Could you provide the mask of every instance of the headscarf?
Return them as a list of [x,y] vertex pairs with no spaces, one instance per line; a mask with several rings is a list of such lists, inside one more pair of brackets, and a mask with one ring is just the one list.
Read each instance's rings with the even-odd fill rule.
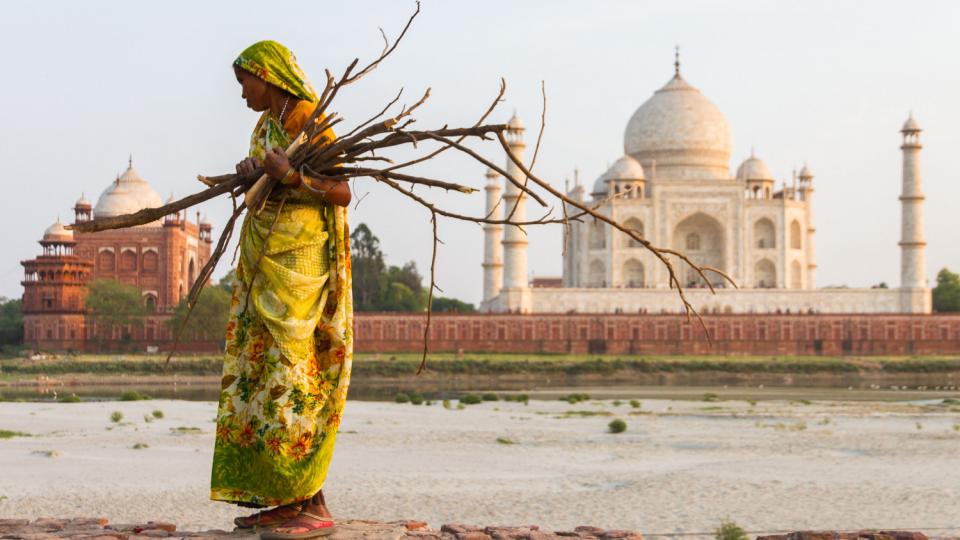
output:
[[246,71],[265,81],[286,91],[300,99],[312,102],[317,102],[318,98],[315,91],[303,71],[297,63],[294,55],[287,47],[275,41],[265,40],[253,44],[247,48],[236,58],[233,65]]

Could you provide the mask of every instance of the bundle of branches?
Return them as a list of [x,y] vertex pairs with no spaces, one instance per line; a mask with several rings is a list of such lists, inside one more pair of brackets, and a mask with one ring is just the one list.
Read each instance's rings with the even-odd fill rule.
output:
[[[360,177],[370,178],[395,190],[427,210],[430,214],[433,236],[430,276],[422,361],[418,373],[424,368],[427,357],[433,293],[436,288],[436,259],[438,242],[438,217],[483,224],[498,224],[520,227],[553,224],[569,227],[571,222],[592,219],[604,222],[635,240],[655,255],[667,269],[671,287],[675,288],[688,317],[696,316],[705,331],[702,319],[687,299],[671,258],[691,267],[713,291],[705,272],[714,272],[735,286],[732,280],[719,269],[699,265],[682,253],[653,245],[637,231],[597,211],[600,204],[589,205],[569,197],[532,172],[545,126],[546,96],[544,92],[540,131],[529,167],[512,150],[505,136],[509,125],[484,123],[503,99],[506,83],[501,79],[499,93],[473,126],[456,128],[446,126],[431,130],[409,130],[415,119],[411,116],[431,96],[429,87],[420,99],[391,116],[386,116],[400,99],[403,90],[377,114],[332,140],[320,135],[343,120],[337,113],[329,111],[339,91],[370,73],[395,50],[420,11],[419,4],[393,43],[383,33],[384,47],[380,55],[363,68],[357,70],[358,60],[353,60],[338,79],[326,70],[326,85],[306,126],[286,151],[292,165],[308,177],[346,183]],[[538,219],[514,220],[516,207],[502,209],[502,217],[492,215],[473,216],[451,211],[431,202],[413,191],[417,185],[464,194],[475,193],[477,189],[458,183],[400,172],[431,159],[448,150],[453,150],[499,173],[525,196],[535,200],[545,211]],[[192,286],[187,300],[190,307],[194,305],[201,290],[226,250],[237,221],[244,211],[258,211],[275,190],[277,183],[259,169],[249,174],[232,174],[197,177],[209,188],[160,207],[144,209],[132,214],[101,218],[72,225],[73,230],[90,232],[129,227],[149,223],[221,195],[229,195],[233,201],[233,212],[224,227],[213,252]],[[468,138],[498,143],[520,174],[511,174],[464,144]],[[383,152],[401,147],[414,150],[417,157],[397,163]],[[439,147],[429,152],[422,151],[417,143],[422,141],[434,141]],[[556,216],[547,199],[561,203],[562,215]]]

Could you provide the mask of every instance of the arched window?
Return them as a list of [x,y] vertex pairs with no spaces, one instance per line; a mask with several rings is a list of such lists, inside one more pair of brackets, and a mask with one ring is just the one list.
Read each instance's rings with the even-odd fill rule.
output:
[[644,287],[645,283],[644,268],[642,263],[635,259],[630,259],[624,264],[623,268],[622,281],[624,286],[632,288],[639,288]]
[[775,234],[775,227],[772,221],[767,218],[760,218],[754,225],[753,229],[755,246],[760,249],[768,249],[776,247]]
[[802,249],[802,242],[801,227],[799,222],[795,218],[790,225],[790,245],[791,249]]
[[149,251],[143,254],[142,261],[142,268],[143,272],[156,272],[158,269],[158,256],[156,252],[152,251]]
[[131,250],[123,250],[121,254],[120,261],[120,271],[136,271],[137,267],[137,255],[135,251]]
[[[625,228],[635,231],[640,236],[645,238],[644,228],[643,223],[638,219],[632,217],[625,221],[624,224]],[[625,234],[621,234],[623,241],[623,247],[629,248],[642,247],[640,242]]]
[[606,271],[604,263],[599,260],[595,260],[590,264],[589,273],[589,280],[588,287],[606,287]]
[[596,220],[589,224],[588,243],[590,249],[604,249],[606,246],[606,227],[605,223]]
[[755,287],[760,288],[772,288],[776,287],[776,271],[775,266],[769,259],[762,259],[756,263],[754,270]]
[[97,266],[100,271],[111,272],[115,270],[115,257],[112,250],[104,250],[99,253],[97,259]]
[[687,250],[699,250],[701,247],[700,235],[695,232],[690,232],[686,237],[685,245]]
[[151,313],[156,311],[157,300],[155,296],[151,294],[148,294],[144,296],[146,310]]
[[791,264],[790,269],[790,287],[794,289],[799,289],[803,288],[803,284],[802,267],[799,261],[794,260]]
[[191,258],[189,262],[188,269],[188,282],[191,286],[194,282],[195,278],[195,264],[193,259]]

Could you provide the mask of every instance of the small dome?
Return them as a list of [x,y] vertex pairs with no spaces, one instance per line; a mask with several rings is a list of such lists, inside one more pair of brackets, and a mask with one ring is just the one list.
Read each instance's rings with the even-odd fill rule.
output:
[[913,117],[911,112],[908,118],[903,125],[901,132],[918,132],[922,130],[919,125]]
[[639,162],[629,155],[624,155],[615,161],[608,169],[605,174],[606,178],[610,180],[645,180],[644,170]]
[[162,197],[136,172],[131,163],[125,172],[101,194],[94,209],[94,218],[116,216],[136,212],[142,209],[163,206]]
[[810,168],[805,164],[800,171],[798,177],[801,179],[810,179],[814,177],[814,176]]
[[754,155],[747,159],[738,167],[736,176],[737,180],[746,182],[747,181],[765,180],[772,181],[773,177],[765,163]]
[[75,208],[80,209],[88,209],[92,208],[92,203],[86,199],[84,194],[81,194],[81,197],[77,200],[75,204]]
[[56,222],[49,227],[44,231],[43,240],[45,242],[71,242],[75,239],[72,231],[65,228],[58,218]]

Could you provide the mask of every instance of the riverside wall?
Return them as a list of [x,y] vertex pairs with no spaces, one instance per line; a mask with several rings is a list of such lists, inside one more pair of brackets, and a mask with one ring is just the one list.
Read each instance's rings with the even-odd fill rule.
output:
[[[697,319],[675,314],[434,314],[430,326],[430,350],[435,352],[693,355],[939,355],[960,354],[960,314],[705,314],[702,319],[710,340]],[[423,349],[424,315],[407,313],[357,313],[355,319],[355,351],[360,352],[417,352]]]

